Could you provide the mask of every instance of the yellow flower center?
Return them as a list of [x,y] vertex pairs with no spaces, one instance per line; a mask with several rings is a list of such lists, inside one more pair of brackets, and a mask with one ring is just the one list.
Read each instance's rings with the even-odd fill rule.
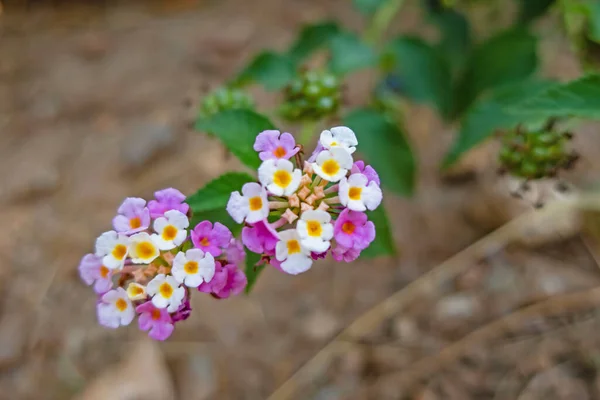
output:
[[320,237],[322,233],[322,227],[320,222],[315,220],[311,220],[307,221],[307,227],[308,235],[314,237]]
[[261,197],[260,196],[256,196],[249,199],[249,207],[251,211],[256,211],[261,209],[263,205],[263,201]]
[[188,274],[196,274],[198,271],[199,267],[197,262],[195,261],[189,261],[185,264],[184,265],[184,271]]
[[141,259],[148,259],[154,256],[156,252],[156,248],[155,247],[151,242],[147,241],[143,242],[141,242],[137,243],[136,248],[136,252]]
[[278,158],[281,158],[285,156],[286,155],[286,151],[282,146],[279,146],[273,151],[273,155]]
[[328,175],[330,176],[334,175],[340,170],[340,166],[338,162],[336,160],[332,159],[328,159],[323,163],[322,168],[323,172]]
[[299,253],[301,250],[298,240],[292,239],[287,242],[287,245],[288,255]]
[[273,177],[273,181],[276,185],[280,187],[285,188],[289,185],[292,180],[292,176],[291,175],[288,171],[283,170],[279,170],[275,172]]
[[346,222],[344,222],[342,226],[342,231],[347,234],[352,234],[354,231],[356,227],[355,226],[352,222],[348,221]]
[[132,297],[136,297],[143,294],[144,293],[144,289],[141,286],[133,284],[130,284],[129,288],[128,286],[129,296]]
[[130,224],[131,229],[136,229],[140,227],[141,227],[141,219],[138,217],[133,217],[135,218],[131,218],[129,222]]
[[151,313],[151,316],[153,320],[157,320],[160,319],[161,315],[161,313],[159,309],[153,309]]
[[200,244],[205,247],[208,247],[210,244],[210,242],[207,237],[205,237],[201,239]]
[[338,143],[334,141],[332,141],[330,146],[333,147],[338,145]]
[[128,305],[126,301],[122,298],[118,298],[115,303],[115,307],[121,312],[125,311],[127,309]]
[[169,298],[172,296],[173,292],[173,288],[169,283],[165,282],[163,282],[159,287],[159,292],[161,296],[165,298]]
[[358,187],[350,187],[348,194],[349,198],[352,200],[360,200],[362,191],[362,188]]
[[106,278],[108,275],[110,271],[106,266],[102,265],[100,268],[100,275],[102,278]]
[[162,234],[162,238],[166,241],[171,241],[175,239],[177,235],[178,231],[178,230],[175,226],[171,225],[168,225],[164,227]]
[[113,248],[112,255],[113,257],[118,260],[122,260],[125,256],[127,252],[127,247],[123,244],[118,244]]

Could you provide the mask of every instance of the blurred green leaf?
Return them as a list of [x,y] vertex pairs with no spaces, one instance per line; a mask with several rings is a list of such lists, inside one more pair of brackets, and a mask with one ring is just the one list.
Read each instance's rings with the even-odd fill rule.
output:
[[461,68],[466,61],[467,57],[472,45],[472,41],[469,20],[461,13],[452,9],[444,9],[441,13],[434,14],[430,17],[433,23],[439,27],[441,38],[436,47],[443,55],[453,70],[457,70]]
[[415,101],[430,104],[437,108],[443,116],[447,116],[450,110],[451,100],[451,76],[449,67],[445,59],[430,45],[418,38],[410,37],[400,37],[390,42],[386,51],[386,55],[394,65],[394,71],[400,80],[402,94]]
[[193,212],[196,213],[222,208],[224,209],[227,204],[231,193],[235,191],[240,191],[242,187],[245,183],[257,181],[255,178],[248,174],[240,172],[228,172],[209,182],[195,193],[186,199],[186,203],[189,204]]
[[593,119],[600,118],[600,74],[591,74],[567,83],[550,87],[545,90],[521,99],[509,105],[507,109],[512,115],[519,116],[523,114],[536,113],[548,117],[575,117]]
[[288,55],[293,62],[297,63],[303,60],[320,48],[326,46],[331,38],[338,34],[340,30],[338,25],[334,22],[323,22],[315,24],[304,26],[296,40],[289,50]]
[[369,247],[362,252],[360,258],[371,258],[379,256],[391,255],[395,255],[397,251],[394,239],[391,230],[391,224],[382,203],[376,210],[367,212],[370,221],[374,222],[376,229],[376,237]]
[[453,112],[454,117],[459,116],[468,108],[477,97],[487,90],[524,80],[531,76],[537,68],[538,59],[536,50],[537,44],[536,38],[525,30],[519,29],[512,29],[495,36],[476,47],[469,59],[466,69],[455,90],[456,96]]
[[249,294],[253,288],[260,274],[265,268],[266,264],[258,266],[255,265],[261,260],[261,255],[255,253],[247,250],[246,253],[246,265],[245,272],[247,279],[247,285],[245,289],[245,293]]
[[352,0],[354,6],[357,10],[363,14],[368,16],[373,14],[381,5],[388,0]]
[[225,110],[206,118],[202,118],[198,119],[195,126],[196,130],[209,133],[219,138],[229,150],[247,166],[253,169],[257,169],[260,164],[260,160],[257,154],[253,149],[256,136],[261,132],[265,130],[274,129],[274,126],[268,118],[251,110],[237,109],[239,110]]
[[242,72],[238,76],[235,80],[235,84],[244,84],[253,81],[260,83],[268,90],[278,90],[285,86],[295,75],[295,66],[293,61],[289,56],[275,53],[275,52],[266,51],[258,54]]
[[331,58],[329,64],[329,69],[336,74],[342,75],[376,65],[378,60],[374,49],[362,41],[359,37],[352,33],[348,32],[344,32],[338,34],[330,40],[330,44]]
[[555,0],[519,0],[519,13],[518,22],[522,24],[528,24],[537,18],[545,14],[548,10],[555,2]]
[[459,159],[463,154],[494,134],[496,130],[513,128],[520,123],[528,123],[535,122],[543,118],[539,113],[529,112],[519,115],[512,114],[504,109],[508,105],[518,102],[521,98],[526,97],[552,87],[555,83],[547,81],[526,81],[496,89],[490,96],[473,105],[466,113],[461,122],[460,131],[443,163],[443,167],[448,167]]
[[344,118],[344,124],[354,130],[358,139],[360,152],[365,155],[366,161],[376,169],[380,177],[383,186],[400,195],[409,195],[413,192],[416,168],[414,155],[404,134],[398,126],[378,110],[366,109],[356,109]]

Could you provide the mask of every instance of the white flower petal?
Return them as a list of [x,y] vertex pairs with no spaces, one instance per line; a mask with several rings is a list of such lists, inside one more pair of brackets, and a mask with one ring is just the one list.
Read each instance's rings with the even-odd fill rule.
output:
[[282,262],[281,265],[282,270],[289,274],[296,275],[300,273],[304,272],[310,269],[312,265],[313,261],[310,257],[303,254],[297,253],[299,254],[294,254],[288,257],[286,261]]
[[167,225],[169,224],[166,218],[164,217],[160,217],[156,219],[153,224],[154,231],[158,233],[162,233],[162,232]]
[[227,204],[226,209],[229,214],[238,224],[242,223],[249,211],[248,201],[238,192],[232,192],[229,200]]
[[198,273],[206,282],[210,282],[214,276],[215,272],[215,260],[211,253],[207,253],[204,259],[198,261],[199,265],[199,269]]

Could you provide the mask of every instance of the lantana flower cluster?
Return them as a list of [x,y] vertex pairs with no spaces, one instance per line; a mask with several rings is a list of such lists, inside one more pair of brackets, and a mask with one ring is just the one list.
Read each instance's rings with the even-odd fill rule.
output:
[[96,239],[95,252],[84,256],[79,266],[80,277],[88,285],[92,285],[97,295],[97,317],[100,324],[106,327],[113,328],[130,324],[137,314],[139,329],[149,332],[150,337],[157,340],[164,340],[172,334],[176,322],[187,319],[191,313],[190,292],[194,289],[220,299],[239,294],[247,284],[246,276],[240,268],[246,256],[240,242],[235,240],[228,228],[221,224],[203,220],[191,229],[189,215],[189,206],[184,202],[186,197],[176,189],[168,188],[155,193],[155,199],[148,202],[141,198],[126,198],[118,209],[117,214],[112,221],[113,229],[103,233]]
[[336,261],[354,261],[375,238],[375,227],[365,212],[377,208],[383,200],[379,177],[375,170],[361,161],[353,161],[353,155],[358,144],[355,133],[348,127],[340,126],[323,131],[312,155],[308,160],[303,160],[303,152],[290,133],[283,133],[273,130],[264,131],[257,136],[254,146],[262,162],[258,170],[258,182],[247,183],[238,191],[232,193],[227,205],[227,211],[236,222],[245,224],[242,233],[242,242],[251,251],[262,255],[261,263],[268,263],[289,274],[299,274],[310,269],[314,261],[325,256],[330,252]]

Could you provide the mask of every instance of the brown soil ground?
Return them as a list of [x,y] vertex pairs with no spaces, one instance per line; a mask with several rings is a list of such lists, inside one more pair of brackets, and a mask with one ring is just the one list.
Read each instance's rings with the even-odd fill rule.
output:
[[[220,144],[188,129],[190,113],[185,101],[198,98],[199,87],[220,85],[260,48],[284,49],[301,23],[334,17],[358,29],[362,20],[343,0],[178,0],[146,2],[90,2],[30,1],[28,6],[7,3],[0,21],[0,218],[3,227],[0,231],[0,398],[5,399],[182,399],[264,399],[356,317],[503,223],[532,208],[526,201],[511,198],[496,174],[489,147],[473,151],[453,174],[472,178],[443,180],[437,167],[453,136],[429,108],[407,105],[407,128],[419,160],[418,190],[412,199],[386,198],[400,257],[342,265],[321,261],[309,272],[295,278],[267,269],[253,294],[222,302],[196,295],[193,314],[166,343],[151,343],[133,326],[109,331],[95,323],[94,296],[78,279],[76,268],[81,255],[90,250],[95,237],[107,228],[119,202],[128,195],[148,197],[160,187],[175,186],[188,193],[225,171],[242,167],[225,156]],[[439,279],[398,314],[375,325],[367,334],[347,344],[344,353],[322,368],[294,397],[302,399],[586,399],[600,398],[599,294],[592,292],[578,300],[561,300],[561,294],[598,287],[597,241],[590,235],[558,230],[559,235],[537,235],[533,244],[491,249],[484,259],[474,259],[457,278]],[[535,26],[542,37],[543,73],[566,80],[578,75],[578,66],[554,19],[547,19]],[[578,125],[575,145],[584,157],[566,179],[583,188],[598,181],[600,147],[596,125]],[[439,352],[485,324],[550,297],[557,299],[556,308],[525,316],[484,337],[469,337],[458,354]],[[394,29],[432,34],[420,22],[418,9],[410,3]],[[350,86],[349,104],[361,104],[368,97],[369,74],[358,74]],[[425,366],[410,384],[382,376],[410,370],[416,365]],[[258,92],[260,106],[269,107],[274,99]]]

